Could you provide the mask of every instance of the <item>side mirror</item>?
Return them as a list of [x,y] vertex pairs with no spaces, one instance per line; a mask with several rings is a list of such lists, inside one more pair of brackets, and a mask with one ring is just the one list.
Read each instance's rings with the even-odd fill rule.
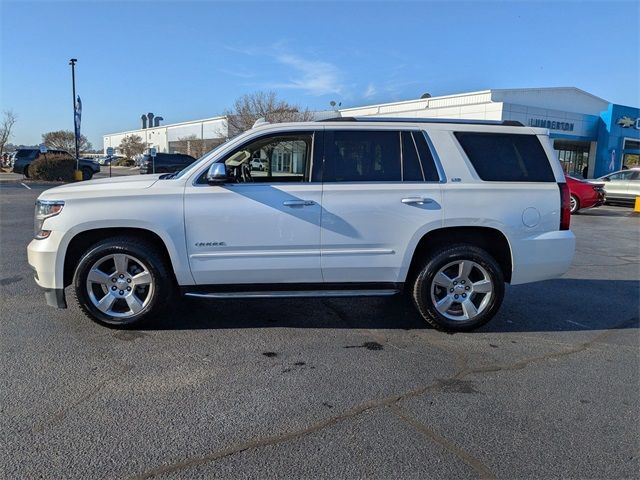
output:
[[208,184],[220,184],[225,183],[228,179],[226,172],[226,167],[224,163],[213,163],[210,167],[207,173],[206,177]]

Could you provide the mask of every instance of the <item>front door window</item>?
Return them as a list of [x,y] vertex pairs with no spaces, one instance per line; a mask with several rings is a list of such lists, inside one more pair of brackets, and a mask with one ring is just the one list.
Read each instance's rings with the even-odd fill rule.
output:
[[300,133],[261,137],[246,144],[226,156],[224,160],[231,177],[235,178],[239,183],[262,182],[303,182],[309,180],[311,164],[311,155],[314,135],[313,131]]

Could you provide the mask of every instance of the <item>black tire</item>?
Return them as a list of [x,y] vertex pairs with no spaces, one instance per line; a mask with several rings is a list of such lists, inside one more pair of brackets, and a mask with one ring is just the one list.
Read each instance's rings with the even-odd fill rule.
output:
[[[90,247],[81,257],[74,274],[73,291],[76,301],[81,310],[90,318],[100,324],[114,328],[126,328],[137,327],[168,310],[175,296],[177,290],[172,271],[165,258],[155,245],[146,241],[128,236],[118,236],[103,240]],[[95,306],[90,298],[86,283],[89,272],[93,265],[107,255],[123,253],[136,258],[145,264],[153,280],[153,288],[151,292],[151,297],[147,305],[134,315],[124,318],[115,317],[102,312]]]
[[[412,293],[414,303],[424,320],[437,329],[452,332],[468,331],[478,328],[491,320],[501,306],[504,295],[504,276],[500,267],[492,256],[482,249],[468,244],[457,244],[435,250],[423,263],[422,267],[414,281]],[[469,319],[450,319],[437,309],[432,298],[432,287],[436,274],[444,267],[451,263],[466,260],[476,263],[484,269],[492,284],[492,291],[487,301],[477,315]],[[483,305],[485,294],[469,294],[468,300],[479,301]],[[474,267],[474,275],[480,271]]]
[[580,209],[580,203],[578,197],[574,195],[570,195],[571,203],[571,208],[570,210],[571,214],[577,214]]
[[92,170],[88,167],[84,167],[83,169],[82,167],[82,172],[83,180],[90,180],[93,176],[93,170]]
[[26,165],[23,170],[23,174],[25,178],[29,178],[29,165]]

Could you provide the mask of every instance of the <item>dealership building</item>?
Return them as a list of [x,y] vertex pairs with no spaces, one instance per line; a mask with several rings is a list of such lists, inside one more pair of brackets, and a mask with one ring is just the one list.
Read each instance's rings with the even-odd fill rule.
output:
[[[366,106],[340,109],[336,114],[345,117],[372,116],[387,117],[498,120],[515,120],[525,125],[549,129],[552,142],[565,171],[578,176],[585,174],[589,178],[601,176],[625,166],[640,164],[640,108],[611,103],[594,95],[574,87],[554,88],[495,89]],[[138,134],[148,146],[155,147],[162,152],[173,152],[179,146],[184,147],[186,139],[198,140],[213,145],[225,140],[228,135],[227,121],[224,115],[207,119],[160,126],[160,125],[104,136],[104,148],[113,147],[117,150],[125,135]],[[321,112],[320,116],[326,118],[326,112]]]

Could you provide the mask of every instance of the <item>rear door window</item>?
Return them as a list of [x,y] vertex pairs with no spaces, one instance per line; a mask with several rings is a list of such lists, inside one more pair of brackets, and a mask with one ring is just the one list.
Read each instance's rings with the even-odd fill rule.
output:
[[401,182],[400,140],[398,131],[374,130],[325,130],[325,162],[323,176],[323,182],[365,182],[384,181]]
[[489,133],[473,132],[455,132],[456,137],[480,178],[486,181],[525,182],[555,182],[555,178],[546,154],[537,136],[524,134]]

